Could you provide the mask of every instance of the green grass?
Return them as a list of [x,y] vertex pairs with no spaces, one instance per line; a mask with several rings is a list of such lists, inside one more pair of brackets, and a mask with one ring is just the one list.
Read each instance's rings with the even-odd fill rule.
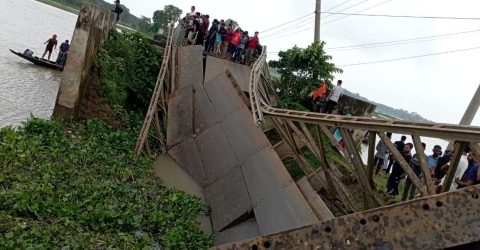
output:
[[188,194],[161,186],[160,181],[155,178],[152,167],[152,159],[145,157],[137,157],[133,152],[137,134],[125,131],[114,131],[104,123],[96,120],[91,120],[84,123],[70,123],[32,119],[16,130],[7,127],[0,130],[0,249],[162,249],[206,249],[212,245],[212,237],[200,231],[196,218],[199,213],[206,213],[206,209],[199,199]]
[[36,1],[52,6],[63,10],[74,14],[78,15],[79,11],[80,10],[61,4],[53,1],[47,0],[36,0]]

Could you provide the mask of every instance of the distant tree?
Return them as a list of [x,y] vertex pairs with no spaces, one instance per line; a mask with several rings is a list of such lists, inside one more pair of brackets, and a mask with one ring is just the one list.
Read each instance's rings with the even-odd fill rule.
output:
[[152,27],[151,19],[147,17],[143,16],[141,16],[138,23],[138,27],[140,31],[146,32],[151,31]]
[[153,13],[152,24],[153,22],[153,24],[152,28],[154,32],[156,32],[161,28],[165,30],[167,30],[169,22],[170,23],[176,21],[179,19],[182,13],[182,10],[175,6],[171,5],[166,5],[163,10],[158,10]]
[[300,48],[296,46],[286,51],[279,52],[279,61],[270,61],[269,65],[274,68],[280,73],[281,77],[276,86],[280,99],[284,101],[302,102],[307,95],[318,86],[320,79],[325,79],[331,84],[329,81],[333,80],[333,74],[344,72],[339,68],[337,68],[334,64],[329,62],[332,58],[331,56],[326,54],[324,50],[324,42],[320,43],[316,42],[306,48]]
[[235,28],[239,26],[238,22],[232,19],[227,19],[225,22],[226,25],[232,24],[233,28]]

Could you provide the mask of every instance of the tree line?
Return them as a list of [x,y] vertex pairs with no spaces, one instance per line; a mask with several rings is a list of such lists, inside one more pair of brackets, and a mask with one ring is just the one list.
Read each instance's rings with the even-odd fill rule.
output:
[[[132,14],[129,9],[125,5],[121,5],[123,12],[120,18],[120,23],[143,32],[150,33],[157,33],[161,29],[166,30],[169,23],[178,20],[181,16],[182,10],[175,6],[171,5],[166,5],[163,10],[155,10],[153,13],[151,18],[149,17],[141,16],[140,18]],[[84,4],[89,4],[103,8],[108,9],[114,9],[114,4],[107,2],[103,0],[50,0],[76,9],[80,9]]]

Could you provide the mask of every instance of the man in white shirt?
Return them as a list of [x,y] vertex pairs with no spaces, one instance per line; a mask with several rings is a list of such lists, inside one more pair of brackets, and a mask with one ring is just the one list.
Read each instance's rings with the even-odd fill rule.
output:
[[330,92],[328,98],[327,96],[328,101],[326,105],[326,110],[324,111],[330,115],[338,102],[339,99],[343,94],[344,89],[341,87],[342,83],[342,80],[338,80],[337,85],[333,87],[333,88]]
[[192,6],[191,8],[191,12],[186,15],[189,16],[195,16],[197,12],[196,13],[196,9],[195,6]]

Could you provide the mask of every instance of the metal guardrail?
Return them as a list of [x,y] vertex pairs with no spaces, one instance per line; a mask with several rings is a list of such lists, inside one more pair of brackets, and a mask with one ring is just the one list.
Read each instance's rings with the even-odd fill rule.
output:
[[[146,116],[140,133],[136,143],[135,152],[138,156],[144,151],[148,154],[152,154],[148,140],[149,136],[158,141],[161,147],[162,154],[166,152],[166,138],[164,132],[166,125],[168,110],[168,96],[174,88],[173,83],[175,80],[175,72],[176,64],[175,57],[176,49],[181,46],[185,31],[180,25],[175,28],[170,24],[168,32],[166,45],[161,66]],[[149,134],[153,124],[154,129],[153,134]],[[162,125],[162,120],[164,124]]]

